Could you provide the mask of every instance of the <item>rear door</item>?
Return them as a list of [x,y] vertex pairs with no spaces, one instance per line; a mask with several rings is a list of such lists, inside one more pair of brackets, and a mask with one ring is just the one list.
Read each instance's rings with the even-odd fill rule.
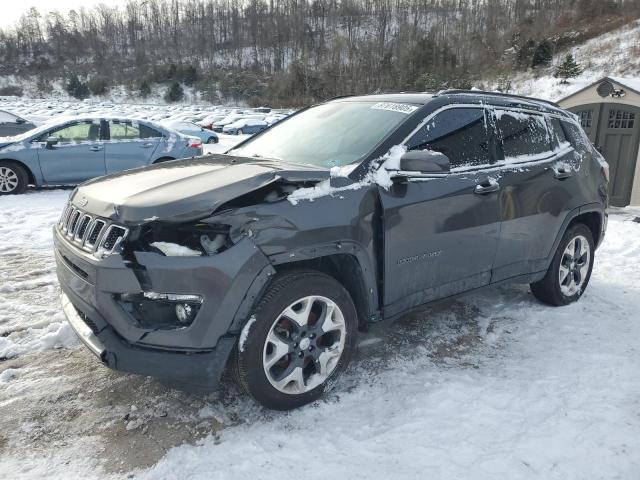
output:
[[144,124],[133,121],[110,120],[108,123],[109,127],[109,140],[105,142],[105,160],[107,173],[113,173],[149,164],[154,153],[163,137],[162,133]]
[[451,161],[452,173],[441,177],[427,178],[410,178],[406,181],[394,183],[389,189],[378,187],[383,209],[384,253],[384,294],[385,316],[392,316],[412,306],[488,284],[498,241],[498,217],[497,194],[499,187],[490,173],[492,158],[492,139],[488,130],[485,108],[479,107],[450,107],[434,115],[407,143],[409,150],[428,149],[445,153]]
[[578,161],[573,148],[564,137],[559,121],[539,113],[519,110],[495,108],[498,141],[498,163],[501,167],[498,172],[501,189],[499,197],[500,239],[494,266],[492,282],[544,270],[555,239],[568,212],[575,206],[579,196],[575,194]]
[[[104,175],[105,169],[104,145],[101,136],[101,125],[99,120],[85,120],[64,124],[66,125],[47,131],[35,141],[39,144],[38,157],[45,184],[73,184]],[[56,137],[58,142],[48,148],[46,144],[47,137]]]

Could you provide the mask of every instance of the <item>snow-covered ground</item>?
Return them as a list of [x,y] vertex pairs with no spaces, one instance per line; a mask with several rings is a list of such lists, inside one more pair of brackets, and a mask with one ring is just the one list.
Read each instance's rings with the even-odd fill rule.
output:
[[633,220],[640,211],[624,210],[612,214],[604,245],[598,250],[591,284],[578,304],[555,309],[538,303],[524,286],[509,286],[464,297],[410,314],[394,324],[378,325],[361,338],[358,358],[332,392],[319,402],[287,414],[263,410],[227,383],[219,395],[192,395],[170,389],[153,380],[107,370],[73,338],[60,313],[50,233],[70,190],[37,190],[18,197],[0,197],[0,453],[2,478],[127,478],[162,479],[352,478],[530,479],[638,478],[640,455],[640,225]]

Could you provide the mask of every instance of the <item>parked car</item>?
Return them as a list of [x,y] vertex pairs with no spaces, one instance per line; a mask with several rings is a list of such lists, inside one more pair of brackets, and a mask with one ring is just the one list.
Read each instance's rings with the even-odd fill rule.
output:
[[202,143],[200,139],[185,135],[152,122],[117,118],[85,118],[75,117],[54,123],[49,123],[18,136],[0,142],[0,194],[18,194],[24,192],[28,185],[40,186],[45,185],[77,184],[91,178],[164,161],[202,155]]
[[217,135],[214,131],[205,128],[195,123],[183,121],[175,121],[173,122],[166,122],[165,125],[172,129],[189,136],[198,137],[203,143],[210,144],[218,143],[219,139]]
[[28,131],[36,127],[34,123],[10,112],[4,110],[0,110],[0,137],[5,137],[17,135]]
[[213,123],[211,129],[217,132],[223,132],[224,125],[225,126],[243,119],[261,119],[265,116],[261,115],[232,114],[225,117],[223,119]]
[[575,116],[548,102],[494,93],[453,90],[436,94],[399,94],[340,98],[303,110],[223,154],[153,166],[88,182],[74,191],[54,231],[58,276],[62,290],[62,305],[69,322],[87,347],[111,368],[214,388],[227,364],[244,390],[269,409],[291,409],[317,399],[346,367],[355,350],[358,332],[375,322],[391,320],[420,305],[457,294],[507,282],[529,283],[534,297],[557,307],[577,301],[589,283],[596,247],[602,242],[607,223],[608,165],[587,139]]
[[260,133],[259,132],[265,129],[269,126],[265,121],[258,119],[241,119],[234,122],[223,127],[223,133],[235,135],[250,134]]

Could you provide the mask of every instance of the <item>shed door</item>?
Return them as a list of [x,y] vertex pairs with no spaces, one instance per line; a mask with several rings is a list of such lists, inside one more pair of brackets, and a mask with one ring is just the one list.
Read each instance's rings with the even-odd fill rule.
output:
[[640,138],[640,108],[625,105],[609,104],[604,104],[600,119],[597,143],[610,166],[610,203],[615,206],[625,206],[629,205]]
[[590,139],[601,151],[610,166],[610,204],[616,206],[625,206],[629,205],[640,138],[640,108],[625,105],[606,103],[575,106],[569,109],[579,116],[581,125]]

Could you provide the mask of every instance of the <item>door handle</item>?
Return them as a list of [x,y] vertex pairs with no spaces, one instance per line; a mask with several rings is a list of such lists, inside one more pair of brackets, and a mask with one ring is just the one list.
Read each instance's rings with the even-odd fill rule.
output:
[[488,179],[481,183],[482,184],[477,184],[474,189],[474,193],[482,195],[498,191],[500,187],[499,183],[495,180],[491,179]]
[[141,148],[149,148],[153,147],[153,143],[145,143],[141,145]]
[[100,151],[102,150],[102,146],[94,145],[89,148],[90,151],[94,151],[95,152]]
[[561,180],[564,179],[571,177],[573,173],[571,167],[567,165],[559,165],[552,168],[554,173],[554,177]]

